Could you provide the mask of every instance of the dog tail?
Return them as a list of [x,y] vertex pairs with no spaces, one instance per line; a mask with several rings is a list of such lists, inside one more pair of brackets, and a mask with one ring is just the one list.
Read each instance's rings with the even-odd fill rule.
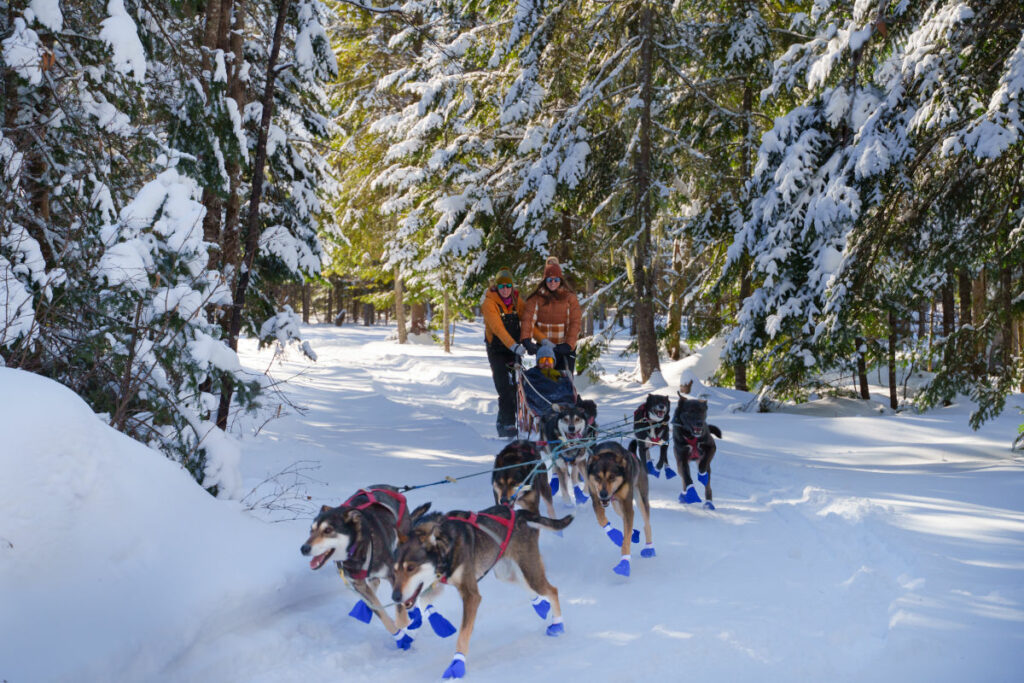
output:
[[723,438],[721,430],[717,426],[708,424],[709,431],[718,438]]
[[524,510],[517,510],[517,514],[523,517],[529,524],[555,531],[559,531],[567,527],[574,520],[574,515],[571,514],[559,519],[554,519],[542,516],[531,511],[523,509]]
[[628,450],[635,455],[637,454],[637,442],[635,439],[631,439],[628,445]]

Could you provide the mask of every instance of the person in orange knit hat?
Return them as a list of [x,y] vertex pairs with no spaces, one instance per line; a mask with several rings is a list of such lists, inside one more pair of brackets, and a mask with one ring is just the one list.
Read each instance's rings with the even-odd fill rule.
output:
[[514,285],[512,273],[507,269],[503,269],[498,274],[493,285],[486,292],[481,308],[484,320],[486,349],[495,388],[498,394],[498,413],[495,426],[499,437],[518,437],[516,422],[516,391],[512,370],[516,361],[526,353],[526,347],[519,342],[521,331],[521,320],[524,309],[524,303]]
[[547,259],[542,280],[526,301],[524,313],[521,318],[521,342],[532,353],[536,353],[536,343],[547,339],[555,346],[556,367],[563,372],[575,373],[575,351],[581,329],[582,311],[576,294],[565,279],[557,258],[552,256]]

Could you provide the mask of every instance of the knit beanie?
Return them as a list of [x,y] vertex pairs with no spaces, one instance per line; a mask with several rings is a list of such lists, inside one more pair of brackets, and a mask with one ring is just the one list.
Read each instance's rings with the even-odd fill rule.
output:
[[513,285],[514,283],[513,277],[511,272],[507,269],[502,269],[498,274],[495,281],[496,285]]
[[551,277],[556,277],[563,279],[563,273],[558,260],[555,256],[548,257],[543,273],[544,278]]
[[554,345],[550,341],[545,339],[542,342],[537,351],[537,357],[538,363],[541,358],[546,357],[551,358],[553,362],[555,359]]

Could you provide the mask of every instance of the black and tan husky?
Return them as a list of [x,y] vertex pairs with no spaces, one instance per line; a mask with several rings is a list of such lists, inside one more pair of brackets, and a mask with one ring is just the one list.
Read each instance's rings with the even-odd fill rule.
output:
[[[667,457],[670,431],[669,426],[670,422],[671,400],[668,396],[657,394],[649,394],[644,402],[633,413],[633,431],[634,437],[629,443],[628,449],[639,457],[649,475],[660,478],[660,470],[664,469],[668,480],[677,475],[668,465]],[[657,446],[660,450],[659,458],[656,465],[651,461],[650,450]]]
[[700,503],[701,499],[695,489],[690,471],[689,461],[698,460],[698,480],[704,485],[705,493],[704,507],[713,510],[711,482],[711,463],[717,449],[713,435],[722,438],[722,432],[718,427],[707,423],[707,402],[702,399],[688,399],[681,395],[672,422],[674,452],[677,466],[683,477],[683,490],[679,497],[680,502],[688,504]]
[[332,556],[344,578],[362,598],[365,606],[358,604],[350,614],[365,621],[372,619],[366,608],[378,616],[400,649],[408,649],[413,639],[405,630],[410,623],[409,615],[403,605],[397,605],[394,621],[386,612],[375,593],[382,578],[394,587],[394,554],[399,542],[408,535],[414,517],[421,515],[430,508],[429,502],[409,513],[405,497],[393,486],[378,484],[358,491],[338,507],[323,506],[312,524],[309,537],[299,550],[303,556],[312,556],[309,567],[318,571]]
[[[655,557],[650,519],[650,509],[648,492],[649,486],[647,471],[635,455],[614,441],[606,441],[596,445],[587,463],[587,480],[595,514],[600,525],[612,541],[621,547],[621,561],[613,569],[616,573],[626,576],[630,576],[630,543],[639,541],[639,533],[634,528],[634,499],[639,507],[644,521],[645,546],[641,552],[641,558]],[[623,520],[623,531],[613,528],[608,520],[605,510],[610,503]]]
[[538,544],[538,526],[557,531],[568,526],[574,517],[569,516],[556,520],[537,515],[527,510],[518,510],[506,505],[497,505],[479,512],[457,511],[420,516],[415,519],[409,538],[398,546],[394,571],[396,579],[392,599],[407,609],[413,608],[419,600],[427,600],[442,590],[445,585],[453,585],[458,591],[463,603],[463,616],[458,634],[456,654],[442,678],[461,678],[465,673],[465,660],[481,598],[478,583],[492,568],[499,579],[523,583],[538,596],[533,601],[534,609],[546,620],[549,608],[554,619],[546,630],[547,635],[556,636],[564,632],[557,588],[548,582]]
[[557,403],[541,418],[540,429],[542,449],[547,457],[552,461],[554,471],[550,487],[555,494],[560,487],[564,502],[569,505],[586,503],[587,497],[585,491],[585,463],[589,452],[588,447],[591,442],[592,422],[583,406]]
[[539,515],[540,499],[545,501],[549,516],[553,517],[555,513],[553,503],[552,494],[546,467],[541,460],[541,454],[534,441],[524,440],[516,440],[504,447],[496,456],[492,476],[492,488],[496,504],[517,505]]

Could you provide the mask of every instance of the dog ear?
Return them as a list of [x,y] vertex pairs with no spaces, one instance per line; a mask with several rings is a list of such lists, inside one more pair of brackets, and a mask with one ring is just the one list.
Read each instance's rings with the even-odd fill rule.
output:
[[615,461],[618,467],[620,467],[624,472],[628,470],[628,463],[625,455],[621,452],[615,452]]
[[419,506],[413,510],[409,515],[412,521],[414,522],[421,517],[428,511],[431,506],[431,501]]
[[357,528],[361,527],[361,517],[358,510],[354,508],[349,508],[345,510],[342,518],[344,522],[351,524]]
[[323,513],[328,511],[333,508],[327,505],[322,505],[319,513]]

